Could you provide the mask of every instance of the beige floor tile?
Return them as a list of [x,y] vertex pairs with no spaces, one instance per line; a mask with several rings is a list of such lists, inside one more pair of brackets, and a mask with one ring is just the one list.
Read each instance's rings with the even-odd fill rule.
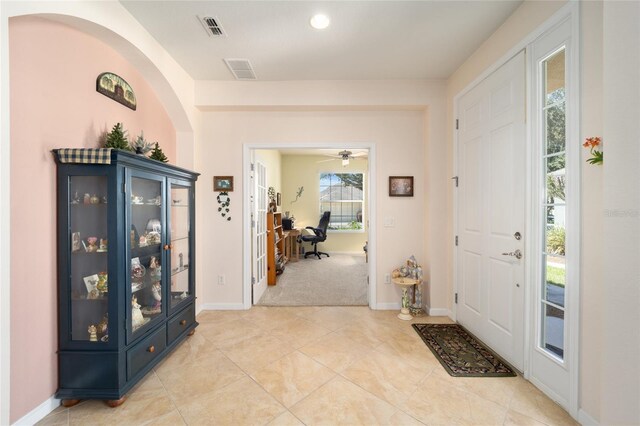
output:
[[214,345],[213,345],[201,334],[196,333],[192,336],[188,337],[185,341],[172,351],[166,359],[162,361],[160,365],[168,369],[180,368],[180,366],[200,360],[215,356],[218,351]]
[[508,410],[506,416],[504,426],[546,426],[545,424],[524,415],[514,411]]
[[304,346],[316,340],[325,335],[330,333],[330,330],[320,326],[316,325],[305,319],[297,317],[293,320],[280,324],[269,332],[270,334],[297,348]]
[[299,320],[299,317],[288,310],[277,307],[267,307],[255,306],[245,312],[243,318],[247,321],[249,321],[259,328],[263,330],[269,331],[291,321]]
[[68,409],[64,409],[63,411],[56,411],[51,413],[37,423],[36,422],[36,426],[65,426],[69,424],[69,416]]
[[340,374],[346,378],[364,389],[394,405],[398,406],[411,396],[427,373],[425,370],[416,369],[397,358],[377,351],[373,351],[365,357],[352,364]]
[[352,314],[347,310],[336,307],[321,307],[321,308],[312,313],[312,315],[305,316],[306,319],[320,326],[328,329],[334,331],[352,324],[356,321],[358,317]]
[[238,320],[230,321],[219,325],[215,324],[205,324],[206,327],[202,327],[200,334],[217,348],[231,346],[243,340],[250,339],[258,336],[264,334],[264,331],[251,322],[244,319],[240,319]]
[[179,406],[180,413],[188,425],[261,425],[266,424],[284,412],[285,408],[253,381],[246,377],[228,386],[199,396]]
[[425,423],[420,422],[412,417],[403,412],[399,410],[389,419],[388,424],[390,426],[421,426]]
[[385,401],[369,393],[352,383],[341,377],[337,377],[314,392],[306,398],[291,408],[290,411],[306,425],[310,426],[317,425],[380,425],[389,424],[389,420],[395,413],[397,409]]
[[169,413],[159,417],[142,424],[145,426],[171,426],[186,425],[181,415],[177,409],[175,409]]
[[207,358],[199,360],[176,367],[166,363],[161,365],[156,371],[157,375],[175,403],[179,405],[194,397],[226,386],[238,380],[246,375],[243,371],[219,351]]
[[440,366],[439,362],[425,344],[421,342],[417,342],[409,337],[405,339],[392,339],[377,347],[375,350],[384,354],[395,357],[399,359],[425,374],[429,373]]
[[564,409],[543,394],[543,393],[528,382],[524,381],[518,383],[514,392],[513,397],[509,405],[509,410],[517,412],[540,422],[550,425],[578,425],[569,415]]
[[304,426],[304,424],[289,411],[286,411],[280,415],[268,424],[270,426]]
[[255,338],[244,340],[234,345],[220,349],[227,357],[247,373],[251,374],[274,362],[295,350],[295,348],[272,335],[265,334]]
[[[390,321],[384,319],[383,320],[379,319],[358,319],[353,325],[362,329],[366,333],[374,337],[382,342],[385,342],[401,334],[408,334],[412,331],[409,329],[403,329],[390,325]],[[402,321],[396,318],[391,320],[392,321]]]
[[219,325],[223,323],[240,319],[244,316],[245,311],[239,310],[213,311],[209,310],[204,310],[195,318],[200,324],[201,326],[205,324],[212,324]]
[[356,325],[352,325],[344,328],[338,329],[335,333],[346,337],[354,342],[372,349],[377,347],[381,345],[384,341],[378,338],[375,333],[366,328]]
[[255,381],[260,384],[263,388],[284,405],[289,408],[335,376],[334,372],[311,358],[299,352],[294,352],[265,367],[252,375]]
[[371,351],[371,348],[358,344],[346,336],[334,333],[331,333],[299,349],[299,351],[337,372],[342,371],[355,361],[361,358]]

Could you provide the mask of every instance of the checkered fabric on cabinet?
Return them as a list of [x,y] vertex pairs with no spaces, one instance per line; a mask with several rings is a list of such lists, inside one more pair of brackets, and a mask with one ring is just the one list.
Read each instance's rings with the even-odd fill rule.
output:
[[56,150],[60,163],[90,164],[110,164],[111,152],[112,148],[62,148]]

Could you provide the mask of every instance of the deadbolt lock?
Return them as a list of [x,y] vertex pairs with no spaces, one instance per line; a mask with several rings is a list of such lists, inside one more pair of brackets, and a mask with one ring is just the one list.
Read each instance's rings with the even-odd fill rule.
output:
[[514,237],[517,240],[521,240],[522,237],[520,232],[515,232]]

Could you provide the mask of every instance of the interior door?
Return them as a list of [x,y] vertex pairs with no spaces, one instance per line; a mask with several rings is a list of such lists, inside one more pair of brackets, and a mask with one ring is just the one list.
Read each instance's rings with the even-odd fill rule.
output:
[[459,322],[519,370],[524,370],[524,278],[525,168],[525,52],[521,52],[459,99],[458,116],[458,228],[456,317]]
[[266,270],[267,272],[266,241],[267,237],[266,230],[267,196],[266,167],[261,163],[257,161],[254,164],[253,209],[252,213],[253,217],[253,263],[252,274],[253,302],[255,304],[259,301],[267,287]]

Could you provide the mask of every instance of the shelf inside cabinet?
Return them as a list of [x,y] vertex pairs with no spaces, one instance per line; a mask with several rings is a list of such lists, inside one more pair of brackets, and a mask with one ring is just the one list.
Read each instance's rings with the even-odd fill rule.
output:
[[174,276],[180,273],[189,269],[189,266],[187,265],[180,268],[181,267],[174,268],[171,272],[171,276]]

